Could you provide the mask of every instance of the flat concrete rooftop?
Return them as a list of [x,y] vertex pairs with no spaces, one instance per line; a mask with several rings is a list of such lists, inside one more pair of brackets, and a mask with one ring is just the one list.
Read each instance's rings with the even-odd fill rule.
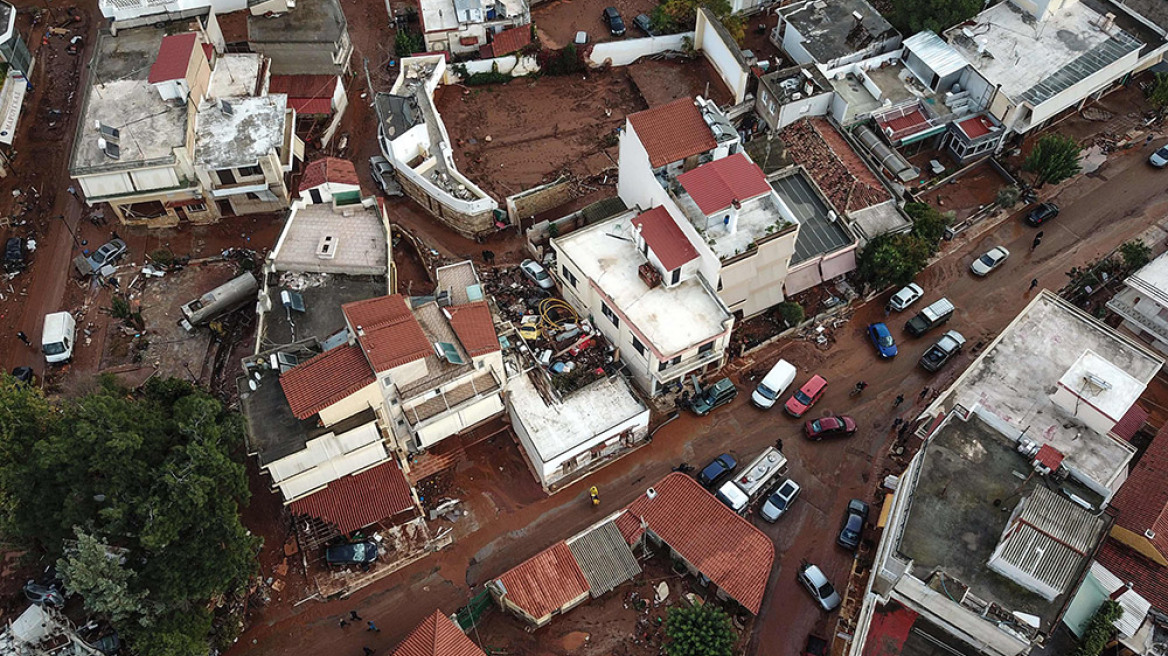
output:
[[[317,203],[294,208],[279,240],[270,257],[275,271],[282,271],[385,276],[388,270],[388,255],[386,229],[377,208],[364,208],[360,203],[336,208],[329,204]],[[331,238],[330,258],[318,257],[317,251],[325,238]]]
[[724,332],[724,324],[731,316],[715,295],[694,277],[671,288],[661,284],[651,290],[640,278],[637,266],[647,261],[630,238],[614,238],[611,234],[631,236],[633,212],[628,212],[613,219],[577,230],[555,240],[559,250],[566,256],[613,301],[615,305],[645,336],[662,355],[671,355],[708,341]]
[[[1051,445],[1066,456],[1066,464],[1103,485],[1108,485],[1120,471],[1125,470],[1133,452],[1130,446],[1106,435],[1100,435],[1055,406],[1051,399],[1063,377],[1087,351],[1091,351],[1128,375],[1146,385],[1162,367],[1163,359],[1075,308],[1048,291],[1043,291],[1033,301],[932,407],[950,410],[956,405],[971,408],[980,405],[1034,441]],[[1135,402],[1140,394],[1129,392],[1128,406]]]
[[270,43],[335,43],[347,30],[347,22],[339,0],[298,0],[294,8],[285,13],[273,16],[248,16],[248,39],[253,42]]
[[227,53],[216,59],[210,82],[209,93],[210,98],[229,98],[235,96],[252,96],[257,94],[257,83],[262,65],[262,56],[254,53]]
[[946,32],[946,39],[983,76],[993,85],[1001,85],[1001,91],[1015,101],[1026,100],[1037,106],[1060,91],[1098,71],[1141,45],[1138,40],[1116,26],[1106,32],[1097,27],[1103,15],[1080,2],[1068,3],[1043,21],[1037,23],[1030,15],[1006,0],[976,15],[973,26],[952,28]]
[[[347,327],[341,308],[342,304],[383,296],[388,293],[387,273],[376,276],[337,275],[296,272],[286,273],[271,274],[269,291],[273,307],[266,315],[263,334],[258,336],[261,351],[305,339],[313,338],[322,341]],[[291,321],[280,300],[280,290],[288,289],[300,293],[303,298],[306,309],[305,313],[291,312]]]
[[[134,168],[136,163],[158,160],[160,164],[173,160],[173,149],[184,147],[188,107],[164,103],[158,91],[146,81],[166,31],[150,27],[120,31],[116,37],[99,32],[81,111],[81,117],[69,167],[74,173],[111,168],[123,169]],[[120,156],[116,160],[104,154],[98,145],[98,133],[94,126],[97,120],[120,131]]]
[[[912,575],[927,583],[935,570],[943,571],[948,579],[941,590],[960,600],[963,584],[977,597],[1000,605],[1008,611],[1030,613],[1040,617],[1041,631],[1048,632],[1071,594],[1064,593],[1051,602],[991,569],[987,565],[1018,502],[1039,485],[1071,488],[1073,493],[1097,505],[1101,498],[1070,480],[1055,484],[1033,474],[1030,463],[1001,432],[974,413],[966,422],[954,415],[932,435],[923,447],[920,466],[897,549],[902,556],[913,561]],[[1072,579],[1076,580],[1089,565],[1090,556],[1083,556]]]
[[436,32],[457,29],[459,22],[453,0],[420,0],[422,27],[425,32]]
[[284,94],[271,94],[266,96],[234,98],[229,99],[231,114],[213,106],[198,113],[196,123],[196,161],[214,170],[256,165],[260,158],[281,147],[284,139],[288,97]]
[[[870,41],[884,38],[895,31],[889,22],[865,0],[832,0],[826,2],[815,0],[785,8],[780,12],[784,19],[797,29],[804,39],[803,46],[818,62],[825,63],[861,50]],[[856,14],[862,16],[861,25],[857,27]]]

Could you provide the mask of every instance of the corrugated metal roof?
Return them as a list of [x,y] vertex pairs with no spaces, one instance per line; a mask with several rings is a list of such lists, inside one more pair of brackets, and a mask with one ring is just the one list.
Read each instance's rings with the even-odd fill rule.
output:
[[568,542],[568,546],[589,585],[591,597],[597,598],[639,574],[642,570],[615,522],[610,521],[602,524]]
[[904,47],[911,51],[936,74],[941,78],[961,70],[969,64],[961,54],[934,32],[925,30],[911,36],[903,42]]
[[1123,609],[1123,615],[1113,623],[1123,637],[1131,637],[1139,628],[1151,607],[1149,602],[1132,589],[1127,589],[1125,582],[1097,561],[1092,561],[1090,573],[1105,591],[1111,594],[1124,590],[1116,600]]
[[990,561],[991,568],[996,563],[1004,564],[1027,573],[1045,585],[1059,592],[1064,592],[1073,580],[1083,561],[1091,551],[1103,528],[1103,521],[1057,493],[1040,486],[1035,488],[1029,497],[1020,502],[1021,509],[1008,525]]
[[1019,100],[1027,102],[1035,106],[1039,105],[1115,62],[1132,52],[1139,49],[1143,44],[1137,39],[1123,30],[1118,30],[1111,37],[1087,51],[1020,95]]
[[385,461],[389,457],[384,445],[380,431],[375,421],[370,422],[339,434],[329,433],[308,441],[304,449],[271,463],[268,468],[274,484],[280,488],[285,500],[293,500],[320,488],[335,480]]

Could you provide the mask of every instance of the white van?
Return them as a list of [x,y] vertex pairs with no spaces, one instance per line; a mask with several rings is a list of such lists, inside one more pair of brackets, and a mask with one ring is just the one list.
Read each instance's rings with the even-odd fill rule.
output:
[[75,333],[76,325],[74,317],[68,312],[63,311],[45,315],[41,343],[46,362],[52,364],[65,362],[71,359],[75,344]]
[[752,394],[751,401],[757,407],[764,410],[772,407],[777,399],[794,380],[797,372],[795,367],[781,358],[764,377]]

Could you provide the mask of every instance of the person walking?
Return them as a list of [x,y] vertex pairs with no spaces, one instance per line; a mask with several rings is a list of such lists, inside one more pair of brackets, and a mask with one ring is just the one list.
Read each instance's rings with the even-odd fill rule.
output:
[[903,394],[898,394],[894,401],[894,407],[898,407],[904,400],[904,398]]
[[339,627],[343,629],[344,628],[348,626],[348,621],[343,618],[339,620]]
[[925,399],[925,398],[928,394],[930,390],[931,389],[927,386],[923,388],[918,397],[918,401]]
[[781,452],[783,448],[783,440],[781,439],[776,439],[775,445],[776,449],[780,451]]
[[1032,242],[1031,251],[1035,250],[1040,244],[1044,234],[1041,230],[1035,236]]
[[379,633],[380,629],[376,626],[374,622],[370,620],[371,621],[367,621],[367,631],[370,631]]
[[18,331],[16,334],[17,338],[27,346],[32,347],[31,343],[27,335],[22,331]]
[[350,613],[350,619],[353,621],[359,621],[362,619],[355,610],[351,610]]
[[1038,281],[1036,278],[1031,281],[1028,291],[1028,293],[1038,286]]

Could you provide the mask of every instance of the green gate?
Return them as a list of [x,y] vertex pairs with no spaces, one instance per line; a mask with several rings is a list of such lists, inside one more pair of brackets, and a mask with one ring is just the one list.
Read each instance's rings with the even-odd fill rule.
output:
[[455,615],[455,619],[460,628],[465,632],[477,625],[481,616],[492,606],[493,601],[488,590],[484,588],[482,591],[470,599],[468,603],[457,611]]

